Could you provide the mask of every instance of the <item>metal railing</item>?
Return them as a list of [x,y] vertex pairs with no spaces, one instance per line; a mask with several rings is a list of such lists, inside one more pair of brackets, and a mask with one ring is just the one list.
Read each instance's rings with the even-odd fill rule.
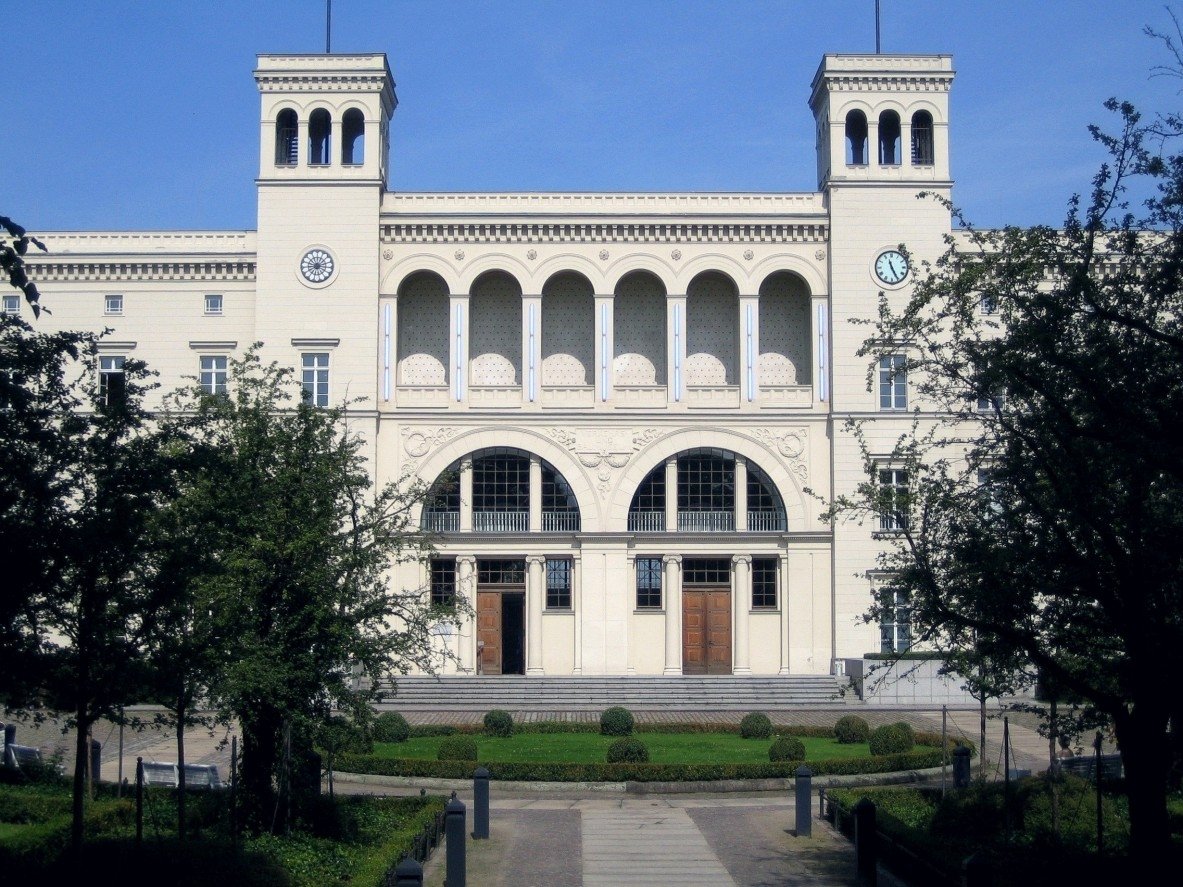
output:
[[430,511],[423,514],[423,528],[428,531],[439,532],[455,532],[459,531],[460,516],[458,511]]
[[784,512],[768,511],[748,511],[748,531],[761,532],[782,532],[786,530],[786,520]]
[[294,166],[298,161],[298,128],[282,127],[277,131],[275,165]]
[[475,532],[509,533],[514,532],[527,532],[529,528],[529,511],[519,511],[517,512],[473,512],[473,528]]
[[733,531],[735,527],[734,513],[729,511],[678,511],[678,531],[700,532]]
[[665,512],[653,511],[629,512],[628,519],[628,530],[632,532],[661,532],[665,530]]
[[574,532],[580,530],[580,517],[578,512],[551,512],[543,511],[542,516],[542,532]]

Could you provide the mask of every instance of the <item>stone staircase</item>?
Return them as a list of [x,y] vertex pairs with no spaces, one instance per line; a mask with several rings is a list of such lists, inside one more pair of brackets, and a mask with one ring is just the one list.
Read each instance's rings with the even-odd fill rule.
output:
[[845,698],[839,694],[847,679],[831,676],[802,675],[776,676],[451,676],[399,676],[395,693],[384,683],[385,700],[377,708],[404,711],[464,711],[483,712],[495,708],[517,711],[599,711],[612,705],[622,705],[638,711],[732,711],[843,707],[862,704],[849,691]]

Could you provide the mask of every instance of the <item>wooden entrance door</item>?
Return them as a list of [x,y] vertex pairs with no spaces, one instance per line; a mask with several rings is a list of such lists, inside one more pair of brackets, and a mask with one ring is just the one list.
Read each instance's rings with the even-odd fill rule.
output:
[[500,592],[492,592],[478,591],[477,609],[479,673],[501,675],[502,671],[502,639],[501,596]]
[[731,645],[731,597],[729,588],[684,588],[682,593],[683,601],[683,674],[732,674]]

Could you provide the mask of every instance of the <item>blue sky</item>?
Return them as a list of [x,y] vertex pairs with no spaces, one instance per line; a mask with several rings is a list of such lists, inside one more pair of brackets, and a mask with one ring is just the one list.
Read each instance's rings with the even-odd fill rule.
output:
[[[683,190],[814,191],[813,123],[807,105],[809,83],[823,53],[874,50],[874,0],[733,0],[726,2],[635,0],[500,2],[437,0],[334,0],[333,50],[387,52],[401,101],[392,128],[390,187],[395,190]],[[0,142],[1,212],[36,230],[253,228],[255,223],[258,100],[251,72],[257,52],[318,52],[324,49],[324,0],[0,0],[4,24],[6,83],[0,103],[8,131]],[[1165,50],[1141,34],[1143,26],[1172,27],[1160,1],[1147,0],[882,0],[884,52],[951,52],[956,67],[951,126],[955,199],[977,225],[1059,223],[1069,194],[1084,190],[1102,157],[1085,126],[1107,120],[1101,104],[1109,95],[1131,99],[1148,112],[1179,109],[1179,81],[1149,77],[1151,65],[1167,62]]]

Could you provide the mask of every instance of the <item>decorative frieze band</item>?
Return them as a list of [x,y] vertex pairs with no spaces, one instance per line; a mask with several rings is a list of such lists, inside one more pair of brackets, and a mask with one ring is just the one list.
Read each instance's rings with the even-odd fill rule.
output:
[[597,243],[606,242],[651,243],[825,243],[828,238],[828,225],[821,223],[476,223],[385,223],[381,225],[382,243],[438,243],[477,242],[506,243]]
[[85,281],[108,282],[171,281],[255,281],[256,263],[252,261],[222,262],[218,261],[198,262],[167,261],[153,262],[38,261],[34,259],[28,262],[31,277],[40,283]]

